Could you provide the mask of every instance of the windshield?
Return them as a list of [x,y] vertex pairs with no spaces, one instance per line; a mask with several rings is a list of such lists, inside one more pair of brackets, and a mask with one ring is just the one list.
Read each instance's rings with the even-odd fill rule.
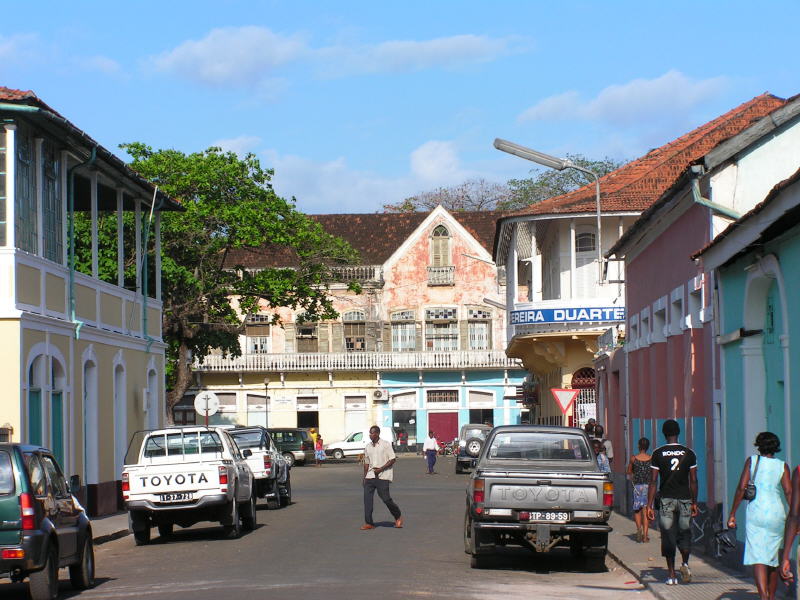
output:
[[263,446],[263,437],[261,431],[243,431],[239,432],[229,432],[234,439],[237,445],[240,449],[253,448],[259,448]]
[[487,455],[491,459],[557,460],[572,460],[589,461],[591,456],[587,443],[581,435],[558,432],[503,432],[496,435],[493,439]]
[[147,440],[144,455],[147,458],[170,456],[206,454],[211,453],[221,453],[223,449],[222,443],[217,433],[209,431],[197,432],[183,432],[161,435],[152,435]]
[[470,428],[464,430],[462,437],[463,440],[468,440],[471,438],[477,438],[485,440],[490,429],[480,428]]

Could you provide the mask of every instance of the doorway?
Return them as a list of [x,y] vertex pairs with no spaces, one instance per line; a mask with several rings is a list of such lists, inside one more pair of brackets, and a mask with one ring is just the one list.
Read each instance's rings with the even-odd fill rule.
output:
[[485,424],[494,425],[494,413],[493,409],[469,409],[469,423],[474,424]]
[[428,417],[429,429],[435,433],[437,440],[448,442],[458,437],[458,412],[438,412],[430,413],[429,411]]
[[298,411],[297,418],[298,428],[312,428],[319,429],[319,411]]

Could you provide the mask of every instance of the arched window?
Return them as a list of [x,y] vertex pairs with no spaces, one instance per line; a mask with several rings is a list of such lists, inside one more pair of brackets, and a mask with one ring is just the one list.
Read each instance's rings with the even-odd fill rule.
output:
[[588,227],[582,227],[576,232],[575,241],[575,280],[576,287],[573,291],[573,297],[580,298],[592,297],[596,295],[597,291],[596,287],[598,280],[596,245],[596,230]]
[[364,311],[357,310],[344,313],[343,319],[345,351],[349,352],[362,352],[366,350],[366,317]]
[[50,447],[55,457],[61,465],[65,465],[64,456],[65,422],[64,391],[66,379],[63,365],[54,358],[51,358],[50,407],[50,422],[51,426],[50,439]]
[[431,266],[435,267],[446,266],[450,266],[450,234],[446,227],[442,225],[438,225],[434,229],[431,235]]
[[42,400],[45,376],[46,356],[40,354],[31,363],[28,374],[28,384],[27,443],[34,445],[43,445],[43,404]]
[[575,243],[575,249],[576,253],[589,252],[594,252],[596,249],[596,235],[592,232],[584,232],[576,234]]

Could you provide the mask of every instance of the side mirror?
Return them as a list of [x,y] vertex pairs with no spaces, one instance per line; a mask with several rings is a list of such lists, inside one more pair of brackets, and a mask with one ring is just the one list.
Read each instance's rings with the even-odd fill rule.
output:
[[248,448],[243,451],[242,454],[245,458],[252,456],[252,450]]
[[70,477],[69,482],[69,489],[70,493],[76,493],[80,489],[81,485],[80,475],[75,474]]

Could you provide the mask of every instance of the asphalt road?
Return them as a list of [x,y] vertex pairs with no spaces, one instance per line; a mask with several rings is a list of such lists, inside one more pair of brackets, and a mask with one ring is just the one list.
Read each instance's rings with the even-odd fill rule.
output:
[[[538,556],[525,549],[506,549],[486,570],[470,570],[468,557],[463,551],[463,524],[467,475],[454,475],[453,458],[440,458],[437,475],[426,476],[422,457],[404,456],[397,463],[391,494],[404,512],[405,528],[393,529],[391,517],[376,495],[375,522],[382,525],[371,531],[359,531],[363,518],[361,478],[362,467],[354,461],[293,468],[292,473],[294,503],[285,509],[269,511],[260,505],[258,529],[235,540],[222,539],[218,525],[200,524],[185,530],[177,529],[170,539],[161,539],[153,529],[153,543],[136,548],[131,535],[96,548],[98,586],[79,595],[83,599],[247,599],[394,600],[420,598],[487,599],[571,598],[616,599],[622,597],[653,598],[624,570],[609,558],[602,572],[586,572],[589,562],[572,558],[566,550]],[[3,597],[13,600],[26,598],[23,585],[3,586]],[[66,571],[61,571],[62,597],[78,597],[70,588]]]

